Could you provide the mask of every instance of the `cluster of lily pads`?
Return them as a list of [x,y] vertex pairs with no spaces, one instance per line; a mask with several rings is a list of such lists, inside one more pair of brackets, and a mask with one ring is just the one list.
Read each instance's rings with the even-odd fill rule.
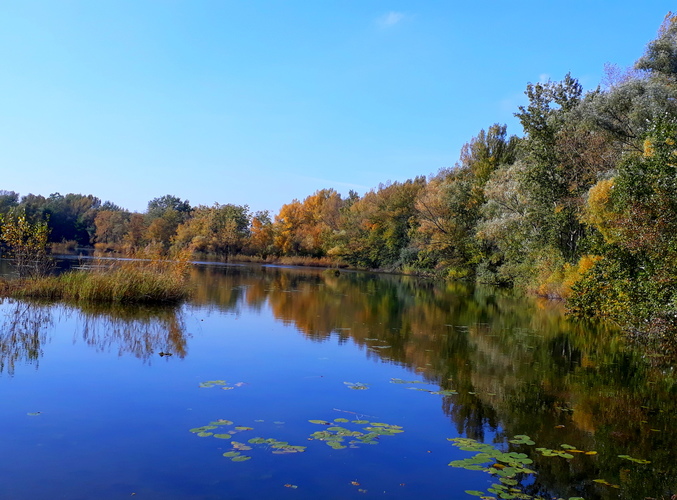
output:
[[230,439],[235,433],[243,431],[253,430],[253,427],[241,426],[236,426],[225,433],[213,433],[212,430],[215,430],[222,426],[230,426],[234,424],[232,421],[224,419],[220,419],[211,422],[207,425],[190,429],[190,433],[194,433],[199,437],[208,437],[212,436],[216,438],[225,439]]
[[[453,467],[482,471],[499,478],[499,483],[492,484],[487,493],[476,490],[465,490],[468,494],[488,500],[505,499],[538,500],[546,500],[539,496],[531,496],[518,487],[523,477],[537,473],[527,467],[534,462],[526,454],[514,452],[504,452],[491,445],[467,438],[447,438],[458,448],[465,451],[477,452],[474,456],[461,460],[452,461],[448,464]],[[585,451],[568,444],[561,444],[559,449],[551,449],[543,447],[535,448],[543,457],[559,457],[566,460],[574,459],[575,454],[592,456],[598,453],[594,451]],[[516,435],[508,442],[517,445],[531,446],[536,444],[528,435]],[[618,455],[619,458],[641,464],[647,464],[651,461],[634,458],[628,455]],[[603,479],[593,479],[594,482],[618,489],[620,487]],[[581,497],[570,497],[569,500],[585,500]]]
[[240,382],[233,384],[229,384],[224,380],[208,380],[210,381],[201,382],[199,385],[200,388],[205,388],[220,387],[224,390],[231,390],[236,387],[240,387],[247,384]]
[[[378,440],[380,436],[391,436],[405,431],[401,426],[378,422],[371,422],[367,420],[349,420],[345,418],[338,418],[331,422],[323,420],[308,420],[312,424],[327,426],[324,430],[313,432],[308,439],[323,441],[329,446],[334,449],[357,448],[361,445],[366,444],[371,445],[378,444]],[[362,428],[363,432],[336,425],[340,423],[346,424],[351,423],[359,426],[368,425]]]
[[[305,451],[307,447],[303,446],[290,445],[288,442],[282,441],[272,438],[255,437],[248,440],[247,443],[257,445],[262,445],[263,448],[272,450],[272,454],[283,454],[300,453]],[[252,458],[251,456],[242,454],[241,451],[247,451],[253,448],[247,444],[233,441],[231,442],[233,449],[230,451],[223,453],[223,456],[230,459],[235,462],[240,462],[248,460]]]
[[[518,487],[522,478],[537,472],[527,467],[534,462],[525,453],[511,452],[504,452],[489,444],[481,443],[469,438],[447,438],[463,451],[477,452],[475,456],[462,460],[454,460],[448,465],[469,470],[479,470],[498,477],[499,482],[493,484],[486,492],[475,490],[466,490],[467,494],[480,497],[487,500],[504,499],[539,500],[546,500],[539,496],[531,496]],[[574,447],[563,445],[563,453],[559,453],[560,450],[549,450],[545,448],[537,448],[545,456],[559,456],[566,459],[574,457],[566,452],[567,448],[570,452]],[[534,441],[527,435],[517,435],[508,442],[513,444],[524,445],[535,445]],[[581,497],[570,497],[569,500],[585,500]]]
[[540,447],[535,450],[539,452],[545,457],[549,457],[558,456],[565,459],[570,459],[574,458],[574,454],[576,453],[588,455],[595,455],[598,453],[595,451],[588,451],[580,450],[573,446],[566,444],[561,444],[559,449],[551,449]]
[[[311,441],[316,440],[324,442],[333,449],[357,448],[361,445],[367,444],[371,445],[378,444],[378,439],[382,436],[391,436],[405,431],[401,426],[378,422],[371,422],[367,420],[349,420],[345,418],[337,418],[332,422],[321,420],[308,420],[313,424],[327,426],[323,430],[314,432],[307,439]],[[252,457],[241,453],[252,449],[251,445],[259,445],[275,454],[289,454],[306,452],[307,446],[292,445],[285,441],[280,441],[274,438],[255,437],[250,439],[246,443],[231,441],[232,450],[226,452],[222,455],[236,462],[247,461]],[[230,439],[238,432],[254,430],[252,427],[242,426],[230,427],[226,432],[213,432],[220,428],[233,426],[235,422],[224,419],[220,419],[211,422],[207,425],[190,429],[190,432],[195,434],[199,437],[211,437],[221,439]],[[348,423],[363,427],[359,430],[353,430],[339,425]]]
[[[250,439],[245,443],[235,441],[231,441],[232,450],[224,453],[223,456],[229,458],[235,462],[241,462],[251,459],[251,456],[244,455],[240,452],[253,449],[249,444],[260,445],[267,449],[272,449],[272,453],[277,454],[282,454],[297,453],[305,451],[306,447],[291,445],[287,442],[282,441],[272,438],[255,437]],[[208,425],[190,429],[190,431],[200,437],[212,437],[222,439],[231,439],[236,433],[244,431],[250,431],[254,428],[246,426],[236,426],[224,433],[217,433],[211,432],[223,426],[232,426],[234,422],[224,419],[219,419],[208,424]]]
[[358,382],[354,383],[350,382],[344,382],[345,385],[349,388],[355,390],[366,390],[369,388],[367,384],[362,383]]

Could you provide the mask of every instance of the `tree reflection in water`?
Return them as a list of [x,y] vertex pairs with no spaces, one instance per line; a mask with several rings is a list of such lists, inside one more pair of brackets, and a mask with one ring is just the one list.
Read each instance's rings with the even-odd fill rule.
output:
[[17,363],[36,363],[36,368],[42,353],[42,345],[46,342],[47,330],[53,323],[50,307],[33,303],[4,299],[0,299],[0,305],[2,309],[0,332],[0,373],[14,374]]
[[[677,379],[675,357],[668,356],[668,350],[635,345],[609,326],[565,319],[561,304],[516,296],[504,291],[455,283],[436,283],[405,276],[371,277],[355,273],[323,274],[315,270],[227,268],[194,270],[198,287],[194,303],[236,313],[249,307],[268,308],[278,320],[291,325],[313,342],[352,342],[364,350],[367,357],[410,368],[413,377],[459,393],[441,396],[441,409],[452,419],[461,435],[484,441],[490,435],[513,451],[529,451],[522,445],[507,444],[509,437],[526,433],[541,447],[558,448],[563,443],[575,444],[581,449],[599,451],[595,456],[580,456],[575,460],[554,459],[532,452],[538,475],[526,492],[534,496],[555,492],[562,497],[579,496],[584,489],[586,498],[618,498],[618,490],[593,482],[600,478],[622,487],[624,498],[668,498],[677,491],[677,436],[672,430],[677,426]],[[630,466],[619,455],[645,458],[652,461],[650,465]]]
[[47,333],[53,326],[55,313],[60,312],[59,316],[68,319],[74,319],[78,325],[75,341],[83,341],[98,351],[117,351],[119,356],[129,354],[145,361],[158,352],[167,353],[183,359],[187,352],[187,338],[183,316],[180,309],[175,307],[141,307],[90,305],[79,307],[64,305],[50,305],[37,302],[6,300],[0,302],[0,373],[14,374],[17,364],[24,363],[38,365],[45,344],[48,340]]
[[146,360],[160,352],[183,358],[187,355],[187,339],[184,320],[179,308],[171,307],[156,308],[121,306],[87,306],[79,309],[73,309],[72,313],[77,315],[81,326],[79,334],[84,341],[98,351],[109,351],[117,349],[119,356],[130,354],[140,359]]

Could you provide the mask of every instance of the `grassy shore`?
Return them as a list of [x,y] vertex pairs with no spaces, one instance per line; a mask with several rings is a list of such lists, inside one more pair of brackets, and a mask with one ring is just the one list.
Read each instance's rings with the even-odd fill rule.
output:
[[46,276],[27,279],[0,281],[0,294],[7,297],[26,298],[80,302],[130,304],[168,304],[177,303],[187,298],[190,294],[186,273],[188,264],[181,262],[143,261],[121,261],[99,265],[87,270],[73,270],[57,276]]

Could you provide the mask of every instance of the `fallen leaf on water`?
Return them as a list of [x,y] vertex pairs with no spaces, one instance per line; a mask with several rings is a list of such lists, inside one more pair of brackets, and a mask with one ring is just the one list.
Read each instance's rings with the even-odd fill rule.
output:
[[355,486],[360,486],[360,483],[356,481],[351,481],[351,484]]
[[297,487],[299,486],[295,485],[287,483],[287,484],[284,485],[284,487],[295,489],[299,488]]

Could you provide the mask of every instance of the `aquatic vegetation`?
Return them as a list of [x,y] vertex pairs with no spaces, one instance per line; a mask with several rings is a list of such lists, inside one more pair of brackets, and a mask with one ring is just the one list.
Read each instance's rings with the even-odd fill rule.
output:
[[422,384],[426,383],[426,382],[418,380],[409,381],[398,378],[391,378],[390,381],[391,383],[400,384]]
[[241,387],[248,384],[243,382],[239,382],[231,385],[224,380],[208,380],[210,381],[201,382],[199,385],[200,388],[206,388],[219,387],[224,390],[232,390],[237,387]]
[[322,420],[309,420],[309,422],[319,425],[329,426],[322,430],[312,433],[308,439],[322,441],[330,447],[334,449],[357,448],[361,445],[367,444],[370,445],[378,444],[378,440],[380,436],[391,436],[405,431],[401,426],[377,422],[371,422],[364,420],[357,420],[349,421],[344,418],[336,418],[333,423],[352,423],[355,426],[369,424],[369,426],[365,427],[360,430],[350,429],[346,427],[334,425],[330,422]]
[[[223,453],[223,457],[230,458],[235,462],[242,462],[250,459],[253,457],[240,453],[254,449],[249,445],[263,445],[261,447],[267,450],[271,449],[273,454],[288,454],[304,452],[308,448],[304,446],[292,445],[285,441],[280,441],[274,438],[255,437],[250,439],[246,443],[232,440],[230,444],[232,448],[230,451]],[[240,432],[253,430],[253,427],[245,426],[235,426],[226,433],[213,433],[208,431],[217,429],[221,426],[232,426],[235,422],[225,419],[218,419],[205,426],[190,429],[189,432],[196,434],[199,437],[212,437],[227,440],[232,439],[233,435]],[[209,381],[214,382],[220,383],[224,381]]]
[[276,440],[275,438],[267,438],[257,437],[249,440],[248,443],[253,444],[257,444],[264,445],[268,448],[271,448],[273,454],[287,454],[304,452],[307,448],[306,446],[290,445],[289,442]]
[[19,298],[33,298],[91,303],[158,304],[177,304],[190,296],[190,289],[187,283],[187,272],[188,262],[180,261],[173,262],[155,259],[149,260],[132,260],[109,262],[90,270],[73,270],[57,276],[41,276],[26,280],[15,281],[3,294]]
[[200,388],[210,388],[216,386],[224,386],[228,383],[224,380],[211,380],[209,381],[201,382],[199,385]]
[[[453,390],[440,390],[436,391],[420,388],[414,387],[410,387],[407,389],[413,390],[430,393],[430,394],[439,395],[449,396],[452,395],[457,395],[458,393],[457,391]],[[474,394],[469,392],[468,394]]]
[[344,382],[345,385],[349,388],[355,390],[365,390],[369,389],[368,384],[364,384],[359,382],[355,383],[348,382]]
[[635,463],[643,464],[647,464],[651,463],[651,461],[642,459],[634,458],[628,455],[618,455],[618,457]]
[[605,485],[616,489],[620,489],[620,486],[609,482],[603,479],[594,479],[593,482]]
[[[460,460],[455,460],[449,463],[450,466],[470,470],[482,471],[498,478],[498,482],[487,489],[487,493],[477,490],[465,490],[467,494],[485,499],[494,499],[547,500],[543,497],[529,495],[520,486],[523,479],[537,472],[527,467],[534,462],[527,454],[512,451],[506,452],[500,450],[491,444],[481,443],[471,438],[447,438],[458,448],[465,451],[477,452],[474,456]],[[557,456],[567,459],[575,457],[566,451],[588,453],[566,444],[561,446],[563,450],[552,450],[545,448],[536,448],[545,456]],[[536,444],[528,435],[517,435],[508,442],[513,444],[530,446]],[[581,497],[570,497],[569,500],[585,500]]]

